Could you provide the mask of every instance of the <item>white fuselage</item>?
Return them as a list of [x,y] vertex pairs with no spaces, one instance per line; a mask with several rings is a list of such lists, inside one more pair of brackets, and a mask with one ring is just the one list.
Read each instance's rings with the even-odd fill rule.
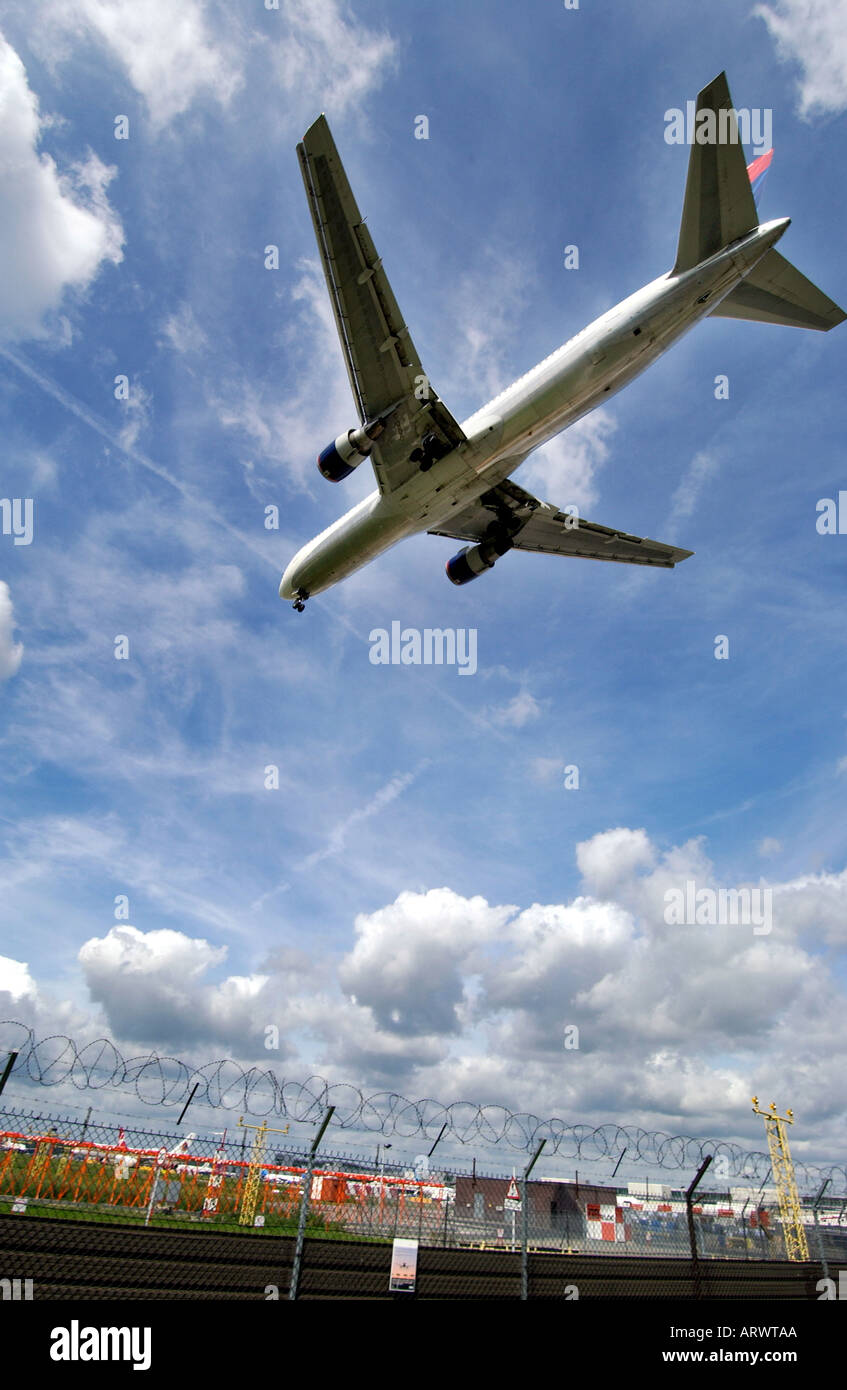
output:
[[533,449],[543,444],[627,384],[727,296],[773,246],[789,225],[789,218],[765,223],[738,241],[681,275],[666,274],[628,297],[588,326],[461,424],[467,441],[391,494],[372,493],[295,554],[281,579],[280,597],[291,599],[313,595],[340,581],[410,534],[448,526],[450,518],[512,473]]

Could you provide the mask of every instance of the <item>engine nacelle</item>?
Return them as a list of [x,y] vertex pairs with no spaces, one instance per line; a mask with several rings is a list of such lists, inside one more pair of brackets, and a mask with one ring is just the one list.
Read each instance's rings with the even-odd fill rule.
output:
[[473,546],[466,546],[446,563],[446,573],[451,582],[456,585],[463,585],[478,577],[482,573],[493,567],[499,557],[512,547],[512,539],[505,537],[501,540],[483,542]]
[[373,448],[373,440],[362,428],[350,430],[338,437],[318,455],[317,466],[323,477],[332,482],[339,482],[346,478],[363,462],[367,459]]

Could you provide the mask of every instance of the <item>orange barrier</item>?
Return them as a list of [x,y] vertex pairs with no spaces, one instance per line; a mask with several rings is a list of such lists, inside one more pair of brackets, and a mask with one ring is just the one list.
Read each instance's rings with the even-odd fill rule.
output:
[[[248,1161],[127,1147],[126,1143],[110,1144],[0,1131],[0,1196],[81,1206],[147,1209],[154,1181],[161,1183],[161,1194],[153,1210],[202,1215],[208,1219],[237,1215],[249,1170]],[[442,1208],[453,1192],[442,1184],[373,1173],[318,1170],[313,1173],[310,1200],[311,1211],[325,1222],[356,1228],[420,1219],[425,1207]],[[299,1210],[304,1167],[262,1164],[263,1180],[256,1213],[268,1219],[284,1220],[295,1218]]]

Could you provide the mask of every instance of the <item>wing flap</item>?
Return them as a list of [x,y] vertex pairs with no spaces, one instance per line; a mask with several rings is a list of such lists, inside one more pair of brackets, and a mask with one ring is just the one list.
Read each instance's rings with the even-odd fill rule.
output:
[[513,548],[526,551],[656,567],[672,568],[694,552],[587,521],[540,501],[514,483],[507,480],[485,494],[443,526],[431,529],[429,533],[477,543],[505,533],[510,536]]

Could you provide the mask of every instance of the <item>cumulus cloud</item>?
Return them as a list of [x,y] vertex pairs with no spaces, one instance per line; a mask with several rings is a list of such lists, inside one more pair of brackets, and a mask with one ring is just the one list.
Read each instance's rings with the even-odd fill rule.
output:
[[4,581],[0,581],[0,681],[8,679],[17,673],[23,657],[23,643],[13,641],[13,633],[15,625],[12,602],[9,587]]
[[226,959],[226,947],[213,947],[204,939],[165,929],[145,933],[128,924],[112,927],[105,937],[89,939],[81,948],[78,957],[92,999],[102,1005],[112,1030],[119,1036],[139,1041],[226,1037],[238,1013],[243,1033],[253,998],[261,983],[250,985],[232,978],[217,986],[200,983],[209,970]]
[[655,852],[644,829],[634,830],[626,828],[619,828],[599,833],[589,840],[580,843],[577,847],[577,863],[587,887],[593,892],[603,896],[611,894],[622,881],[630,880],[636,871],[649,868],[654,864]]
[[[744,924],[681,925],[665,916],[666,891],[694,878],[699,888],[719,886],[702,839],[662,849],[641,829],[618,827],[592,836],[575,847],[584,890],[566,901],[518,908],[445,888],[401,892],[394,901],[355,917],[347,950],[306,954],[281,948],[253,969],[219,978],[227,950],[179,931],[116,926],[87,942],[78,956],[86,982],[117,1040],[172,1047],[204,1061],[222,1050],[268,1066],[286,1057],[289,1075],[312,1071],[368,1089],[385,1083],[403,1093],[498,1104],[531,1112],[678,1126],[684,1121],[725,1134],[741,1121],[754,1090],[803,1090],[808,1120],[847,1102],[841,1023],[845,994],[821,947],[845,942],[847,870],[773,884],[773,931],[759,938]],[[25,965],[0,963],[0,989],[28,1008],[35,990]],[[265,1052],[262,1032],[269,1023],[279,1028],[279,1050]],[[564,1048],[565,1029],[576,1030],[578,1048]]]
[[802,876],[775,887],[775,909],[778,913],[780,923],[785,931],[810,941],[821,940],[831,945],[847,946],[847,869],[839,873],[824,873]]
[[91,284],[104,262],[118,263],[122,258],[123,229],[107,201],[106,188],[114,173],[93,154],[61,174],[51,156],[37,152],[44,123],[20,57],[0,35],[0,256],[4,269],[0,291],[0,335],[8,340],[43,335],[45,315],[57,309],[66,290],[83,291]]
[[513,909],[491,906],[481,897],[466,899],[445,888],[419,894],[404,891],[392,905],[371,914],[361,914],[355,919],[356,945],[340,966],[340,985],[357,1003],[371,1008],[379,1024],[390,1031],[421,1033],[459,1032],[461,1006],[464,997],[463,968],[476,947],[494,936]]
[[36,984],[30,973],[27,964],[5,956],[0,956],[0,995],[7,994],[11,1003],[17,1004],[27,996],[34,999],[36,994]]
[[842,112],[847,106],[847,29],[843,5],[832,0],[778,0],[775,6],[760,4],[752,11],[767,24],[782,59],[798,63],[802,71],[800,83],[800,112],[804,116]]

